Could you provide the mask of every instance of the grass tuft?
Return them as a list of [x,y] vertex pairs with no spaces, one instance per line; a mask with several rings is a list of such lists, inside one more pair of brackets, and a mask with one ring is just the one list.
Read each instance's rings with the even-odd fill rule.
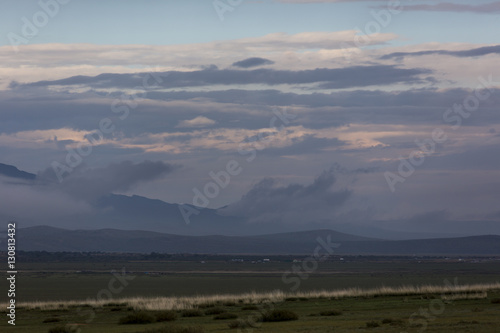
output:
[[268,312],[263,315],[262,320],[262,321],[267,322],[276,322],[287,321],[298,320],[298,316],[295,312],[288,310],[274,310]]
[[165,311],[161,311],[157,312],[154,314],[157,322],[167,322],[174,321],[178,318],[178,314],[174,311],[169,310]]
[[342,314],[342,311],[334,309],[330,310],[328,310],[320,312],[320,315],[323,316],[337,316]]
[[149,313],[143,312],[136,312],[121,318],[120,317],[119,324],[147,324],[155,322],[155,318],[151,315]]

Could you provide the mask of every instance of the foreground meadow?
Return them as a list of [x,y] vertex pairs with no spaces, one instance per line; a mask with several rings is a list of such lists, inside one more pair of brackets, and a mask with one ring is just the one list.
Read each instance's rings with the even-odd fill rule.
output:
[[[489,257],[450,258],[446,257],[409,257],[339,256],[318,264],[315,271],[307,273],[297,269],[303,266],[304,257],[293,256],[259,257],[160,255],[45,253],[24,254],[17,282],[16,299],[16,327],[8,325],[5,309],[0,324],[0,332],[41,333],[108,333],[121,332],[128,333],[282,332],[497,332],[500,325],[500,257]],[[8,288],[3,281],[1,289]]]
[[[500,324],[500,283],[478,285],[381,288],[368,290],[354,289],[331,291],[296,293],[292,294],[280,292],[190,297],[117,299],[111,302],[101,301],[29,302],[18,308],[18,323],[14,330],[18,332],[48,332],[53,333],[76,332],[134,332],[154,333],[255,332],[424,332],[497,332]],[[6,326],[5,322],[0,324],[3,332]]]

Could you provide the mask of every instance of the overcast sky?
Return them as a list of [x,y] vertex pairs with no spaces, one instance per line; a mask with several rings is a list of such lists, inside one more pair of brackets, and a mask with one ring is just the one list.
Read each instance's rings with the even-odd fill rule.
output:
[[[500,41],[500,1],[446,1],[432,0],[395,1],[287,0],[186,0],[180,1],[27,0],[11,2],[0,16],[0,161],[39,175],[39,184],[18,184],[4,179],[0,190],[1,214],[22,219],[48,213],[62,220],[68,212],[92,210],[92,202],[105,193],[134,194],[169,202],[200,205],[201,201],[225,214],[243,216],[252,222],[312,225],[320,220],[330,225],[384,223],[399,229],[433,231],[432,220],[494,226],[484,232],[500,232],[500,153]],[[196,198],[198,189],[207,200]]]

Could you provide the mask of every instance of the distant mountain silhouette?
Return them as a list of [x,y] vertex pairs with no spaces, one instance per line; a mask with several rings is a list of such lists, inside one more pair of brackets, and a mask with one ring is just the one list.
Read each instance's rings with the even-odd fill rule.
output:
[[[160,200],[147,198],[135,195],[130,196],[111,194],[97,200],[96,207],[100,212],[93,217],[85,221],[86,228],[98,228],[104,226],[107,228],[126,229],[140,229],[144,230],[162,232],[166,230],[170,233],[189,235],[199,235],[216,234],[224,232],[226,234],[241,234],[251,227],[244,224],[242,219],[230,216],[224,216],[219,214],[216,209],[204,208],[198,208],[188,204],[189,208],[194,210],[198,213],[190,215],[188,220],[184,219],[180,209],[181,205],[168,203]],[[78,223],[78,225],[72,225],[71,228],[77,228],[82,224]]]
[[[87,212],[54,219],[41,217],[35,217],[18,221],[23,226],[47,225],[72,229],[96,229],[141,230],[179,235],[194,236],[220,235],[233,236],[264,234],[268,236],[254,236],[253,241],[263,242],[278,241],[282,238],[287,242],[300,242],[302,239],[291,239],[295,237],[302,237],[306,234],[296,233],[307,230],[319,230],[332,228],[345,234],[351,235],[352,239],[342,239],[346,241],[361,241],[360,236],[389,240],[451,238],[485,234],[500,234],[499,221],[445,221],[432,224],[432,233],[429,228],[421,232],[417,226],[406,221],[372,221],[368,223],[349,223],[327,219],[314,220],[296,224],[276,221],[252,221],[241,215],[229,215],[222,207],[218,209],[204,208],[165,202],[161,200],[132,195],[107,194],[88,203],[90,208]],[[37,186],[37,175],[22,171],[14,166],[0,163],[0,176],[6,177],[5,182],[17,182],[25,184],[29,182]],[[0,207],[0,220],[16,220],[16,216],[12,216]],[[183,217],[182,211],[189,215],[189,220]],[[275,235],[283,232],[289,232],[290,234]],[[359,245],[356,250],[364,248]],[[438,244],[433,247],[438,250]],[[365,242],[362,246],[369,246]]]
[[34,174],[19,170],[18,168],[14,166],[1,163],[0,164],[0,175],[2,175],[13,178],[29,180],[33,180],[36,179],[36,175]]
[[92,251],[146,253],[152,252],[169,253],[241,254],[312,254],[319,244],[318,237],[327,242],[340,244],[334,249],[334,253],[343,254],[423,255],[437,254],[446,255],[487,255],[500,254],[500,236],[480,236],[438,239],[425,239],[394,241],[381,240],[362,237],[341,233],[330,230],[320,230],[253,236],[185,236],[137,230],[120,230],[112,229],[90,230],[69,230],[43,226],[18,229],[17,235],[18,250],[33,251]]

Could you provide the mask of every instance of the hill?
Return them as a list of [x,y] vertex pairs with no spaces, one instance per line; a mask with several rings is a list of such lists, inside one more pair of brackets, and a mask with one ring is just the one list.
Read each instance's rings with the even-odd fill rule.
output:
[[27,180],[33,180],[37,177],[36,176],[35,174],[30,173],[20,170],[14,166],[1,163],[0,164],[0,175],[6,176],[12,178],[22,179]]
[[320,230],[253,236],[224,236],[220,235],[204,236],[187,236],[147,231],[106,229],[96,230],[71,230],[42,226],[19,229],[17,235],[18,249],[26,251],[89,251],[147,253],[151,252],[170,253],[242,254],[312,254],[319,244],[318,238],[328,243],[335,243],[340,246],[333,251],[339,254],[427,255],[433,254],[452,255],[500,255],[500,236],[493,235],[437,239],[422,239],[395,241],[382,240],[356,236],[329,230]]

